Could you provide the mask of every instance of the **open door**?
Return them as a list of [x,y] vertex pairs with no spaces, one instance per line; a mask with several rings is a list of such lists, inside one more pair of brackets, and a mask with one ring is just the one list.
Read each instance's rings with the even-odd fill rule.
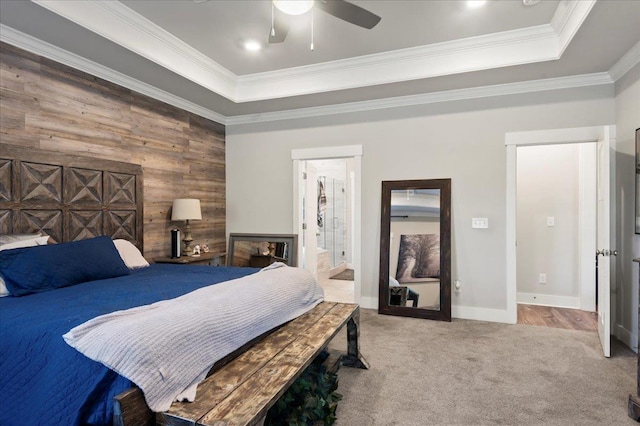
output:
[[316,168],[307,160],[305,163],[305,171],[303,174],[304,185],[302,206],[303,210],[303,245],[304,249],[303,268],[311,272],[317,279],[317,236],[318,194],[318,180]]
[[611,196],[610,138],[609,127],[605,127],[604,135],[597,142],[597,241],[598,277],[597,301],[598,323],[598,332],[605,357],[610,357],[610,341],[611,321],[610,294],[612,263],[612,255],[618,254],[615,250],[611,250],[611,228],[610,224]]

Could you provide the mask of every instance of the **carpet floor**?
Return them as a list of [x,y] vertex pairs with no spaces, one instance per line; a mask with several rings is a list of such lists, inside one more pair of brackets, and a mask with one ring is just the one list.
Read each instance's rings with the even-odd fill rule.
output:
[[[636,425],[627,415],[627,398],[636,388],[636,355],[617,340],[612,339],[612,358],[604,359],[597,333],[518,324],[513,325],[455,319],[450,323],[382,315],[373,310],[362,309],[360,346],[363,355],[371,365],[370,371],[342,367],[339,371],[339,392],[344,396],[337,409],[337,426],[415,425]],[[346,350],[344,329],[330,345],[337,349]]]

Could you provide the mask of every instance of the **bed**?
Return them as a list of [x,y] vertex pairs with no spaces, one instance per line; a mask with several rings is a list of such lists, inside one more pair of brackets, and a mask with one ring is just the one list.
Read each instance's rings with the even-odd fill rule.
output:
[[[5,403],[0,411],[0,424],[42,424],[45,418],[49,424],[69,425],[76,424],[104,425],[112,423],[113,397],[133,386],[131,382],[104,366],[88,358],[67,344],[62,338],[70,329],[100,315],[175,297],[210,284],[240,277],[256,271],[249,268],[216,268],[210,267],[157,264],[136,270],[127,276],[88,282],[73,286],[21,297],[7,297],[0,299],[0,316],[2,323],[2,350],[0,354],[0,387],[4,396],[11,395],[12,403]],[[24,354],[18,358],[12,354]]]
[[[112,424],[114,408],[113,398],[124,391],[131,392],[133,382],[100,363],[88,358],[65,341],[71,330],[121,311],[127,312],[156,304],[168,303],[211,288],[219,289],[241,280],[251,280],[263,272],[252,268],[216,267],[159,264],[132,270],[121,276],[92,280],[17,297],[0,297],[0,350],[0,387],[4,400],[10,395],[11,401],[0,410],[0,424]],[[64,247],[78,243],[112,238],[130,241],[141,250],[143,246],[142,168],[138,165],[67,155],[0,144],[0,234],[43,233],[51,237],[49,241]],[[350,362],[360,363],[357,344],[357,305],[327,336],[323,344],[348,320]],[[244,337],[243,344],[235,343],[235,350],[227,349],[234,356],[269,332],[258,328],[255,332]],[[314,308],[321,300],[314,289],[308,301],[289,318],[277,319],[279,325]],[[88,257],[84,264],[93,264],[97,258]],[[115,405],[118,411],[127,410],[126,406]],[[51,249],[47,246],[35,248],[41,251]],[[250,305],[244,305],[250,312],[255,308]],[[306,361],[297,368],[304,368]]]

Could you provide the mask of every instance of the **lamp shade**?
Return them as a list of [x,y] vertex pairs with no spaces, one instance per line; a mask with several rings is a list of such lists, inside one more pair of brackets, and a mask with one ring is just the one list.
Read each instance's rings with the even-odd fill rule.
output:
[[171,221],[196,220],[201,220],[202,218],[201,213],[200,200],[196,199],[175,199],[173,202]]

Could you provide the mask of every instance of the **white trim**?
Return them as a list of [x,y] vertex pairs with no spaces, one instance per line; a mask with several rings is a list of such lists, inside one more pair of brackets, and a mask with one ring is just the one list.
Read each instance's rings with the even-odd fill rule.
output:
[[287,69],[240,76],[238,80],[236,101],[241,102],[262,100],[357,88],[374,85],[385,84],[498,68],[559,59],[559,38],[549,24],[536,27],[527,28],[410,48],[305,66],[295,67]]
[[55,0],[32,0],[37,4],[145,58],[150,60],[175,73],[231,100],[236,100],[237,76],[233,73],[162,28],[118,1],[85,0],[81,1]]
[[580,310],[595,311],[596,288],[595,290],[596,275],[594,254],[596,250],[597,202],[596,180],[597,160],[597,143],[581,143],[579,147],[579,170],[578,193],[579,206],[578,225],[579,240],[578,241]]
[[516,293],[517,289],[517,217],[517,170],[517,150],[515,146],[506,146],[507,170],[506,190],[507,194],[506,207],[506,256],[505,260],[506,264],[506,291],[507,313],[508,323],[517,324],[517,297]]
[[301,149],[293,149],[291,152],[291,156],[292,160],[304,160],[319,159],[340,158],[362,156],[363,154],[363,145],[347,145],[345,146],[324,147]]
[[241,115],[227,117],[227,125],[233,125],[257,123],[314,117],[385,109],[473,99],[555,90],[610,84],[615,83],[607,72],[520,82],[434,92],[423,94],[402,96],[332,105],[294,109],[281,111]]
[[559,4],[553,16],[550,24],[558,36],[559,49],[558,58],[562,55],[591,10],[595,4],[597,0],[562,0]]
[[226,124],[226,117],[213,111],[179,97],[92,61],[16,30],[0,23],[0,41],[7,43],[46,58],[87,73],[136,92],[212,120],[222,124]]
[[630,70],[637,64],[640,62],[640,40],[621,58],[610,68],[608,72],[612,80],[616,81],[626,74]]
[[531,145],[565,144],[570,143],[597,142],[602,135],[602,126],[594,126],[592,127],[586,127],[542,130],[518,132],[510,132],[505,134],[505,145],[516,145],[520,146]]
[[615,126],[593,126],[587,127],[543,130],[505,133],[506,157],[507,164],[506,191],[506,279],[507,311],[510,322],[517,321],[517,249],[516,232],[517,196],[516,190],[517,174],[517,146],[543,145],[588,142],[596,142],[601,138],[608,134],[615,138]]
[[[461,319],[482,321],[504,323],[512,323],[509,320],[508,312],[505,310],[466,306],[452,305],[452,318],[457,319]],[[377,310],[379,306],[377,297],[361,297],[359,305],[363,308]]]
[[475,307],[452,305],[452,318],[483,321],[505,323],[511,323],[509,316],[508,311],[504,310],[494,309]]
[[194,82],[237,103],[287,97],[448,75],[558,59],[586,18],[595,0],[562,0],[550,23],[542,25],[381,53],[274,71],[238,76],[154,23],[117,1],[86,0],[82,1],[32,0],[37,4]]
[[580,309],[580,297],[551,295],[547,294],[533,293],[517,292],[517,304],[524,304],[550,306],[575,309]]
[[[244,124],[268,122],[384,109],[499,96],[611,84],[615,82],[611,75],[618,76],[632,62],[632,66],[640,60],[640,42],[608,72],[528,81],[420,94],[316,107],[226,117],[212,110],[203,107],[111,69],[18,31],[0,23],[0,40],[9,44],[88,73],[137,92],[228,126]],[[615,67],[617,71],[613,73]]]
[[[291,154],[293,173],[293,220],[292,229],[299,237],[299,241],[302,241],[302,218],[300,202],[300,192],[301,160],[327,159],[334,158],[354,158],[353,169],[355,179],[355,186],[353,195],[355,206],[353,213],[355,220],[355,225],[353,231],[353,257],[352,261],[354,272],[354,303],[362,304],[362,225],[362,161],[363,149],[362,145],[348,145],[343,146],[297,149],[293,149]],[[302,256],[302,242],[299,246],[299,255]]]

